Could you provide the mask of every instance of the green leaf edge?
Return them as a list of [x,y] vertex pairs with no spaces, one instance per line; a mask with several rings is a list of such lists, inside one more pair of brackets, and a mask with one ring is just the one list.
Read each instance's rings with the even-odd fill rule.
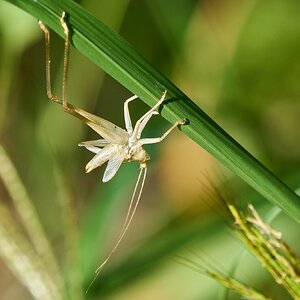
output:
[[[43,21],[47,26],[63,37],[63,31],[60,24],[59,19],[63,11],[67,13],[72,35],[71,39],[73,46],[134,94],[138,95],[148,106],[153,106],[161,96],[164,90],[168,91],[169,100],[163,107],[161,114],[164,118],[173,123],[177,120],[188,118],[189,124],[180,127],[183,132],[251,186],[272,203],[280,207],[286,213],[300,224],[300,199],[294,192],[247,151],[229,135],[172,83],[135,51],[131,45],[115,32],[110,29],[84,9],[73,1],[67,0],[56,1],[52,0],[5,0],[24,10],[36,18]],[[179,153],[179,159],[184,159],[184,153]],[[177,174],[180,176],[185,174]]]

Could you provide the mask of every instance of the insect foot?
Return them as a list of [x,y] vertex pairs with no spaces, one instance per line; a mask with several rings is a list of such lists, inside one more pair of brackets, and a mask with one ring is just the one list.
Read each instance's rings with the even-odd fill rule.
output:
[[179,121],[178,125],[180,126],[181,125],[185,125],[189,124],[189,120],[186,118],[182,119],[181,121]]

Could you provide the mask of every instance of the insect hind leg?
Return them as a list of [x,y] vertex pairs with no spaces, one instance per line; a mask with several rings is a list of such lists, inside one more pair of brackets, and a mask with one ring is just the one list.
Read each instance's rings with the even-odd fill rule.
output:
[[45,38],[46,56],[46,83],[47,95],[50,100],[62,105],[65,111],[68,112],[72,111],[72,106],[69,105],[67,101],[67,90],[68,76],[69,60],[70,38],[70,31],[67,24],[65,20],[66,15],[63,11],[60,21],[65,33],[65,39],[64,62],[63,72],[62,95],[62,99],[52,93],[51,71],[50,38],[50,32],[49,30],[42,21],[39,21],[39,25],[41,29],[44,33]]
[[62,93],[62,104],[65,111],[69,111],[70,110],[69,106],[68,108],[67,97],[68,77],[69,63],[70,41],[70,31],[68,26],[65,20],[66,14],[67,13],[63,12],[61,17],[60,20],[62,26],[64,30],[65,38],[64,60],[63,73]]
[[45,38],[46,62],[46,85],[47,95],[50,100],[55,102],[62,103],[62,100],[60,99],[52,93],[51,76],[51,69],[50,48],[50,32],[48,28],[41,22],[43,21],[39,21],[39,25],[41,29],[44,33]]

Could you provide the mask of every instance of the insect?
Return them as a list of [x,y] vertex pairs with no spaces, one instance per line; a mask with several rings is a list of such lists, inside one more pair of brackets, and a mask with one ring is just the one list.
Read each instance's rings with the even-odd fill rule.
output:
[[143,147],[144,145],[158,143],[165,139],[171,131],[179,125],[185,124],[186,120],[181,120],[172,125],[161,137],[153,138],[141,138],[142,132],[152,116],[159,114],[156,110],[164,103],[168,91],[164,91],[159,101],[137,121],[133,127],[129,110],[129,103],[138,98],[135,94],[124,102],[124,108],[125,130],[102,118],[87,112],[70,104],[67,100],[68,69],[69,63],[70,35],[68,26],[65,20],[65,11],[59,19],[64,30],[65,38],[64,63],[62,90],[62,99],[52,94],[51,86],[50,67],[50,33],[47,27],[39,20],[40,28],[44,31],[46,44],[46,81],[47,95],[49,99],[63,106],[64,111],[74,116],[82,121],[100,135],[103,138],[95,140],[82,142],[78,145],[84,147],[95,154],[86,166],[86,172],[89,172],[107,162],[108,162],[104,173],[102,181],[106,182],[112,179],[115,175],[123,162],[130,162],[135,161],[140,164],[140,170],[131,199],[125,220],[121,232],[117,241],[107,257],[95,272],[97,276],[103,267],[111,257],[118,247],[128,228],[132,220],[138,205],[142,192],[147,172],[147,163],[150,158],[148,154]]

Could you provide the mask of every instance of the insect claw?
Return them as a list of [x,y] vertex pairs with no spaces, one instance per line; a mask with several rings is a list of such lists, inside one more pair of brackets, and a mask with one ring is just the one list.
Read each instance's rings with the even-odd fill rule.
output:
[[39,20],[38,23],[41,30],[45,32],[49,32],[48,28],[47,28],[41,20]]
[[67,12],[63,11],[60,19],[61,24],[64,24],[65,22],[66,13]]
[[65,19],[66,17],[66,13],[64,10],[60,19],[60,22],[64,30],[65,35],[69,35],[69,31],[70,31],[67,24]]
[[166,96],[168,91],[166,89],[163,93],[162,98],[161,96],[160,102],[162,103],[166,100]]
[[186,118],[185,118],[180,121],[178,123],[179,127],[181,125],[185,125],[189,124],[189,120]]

